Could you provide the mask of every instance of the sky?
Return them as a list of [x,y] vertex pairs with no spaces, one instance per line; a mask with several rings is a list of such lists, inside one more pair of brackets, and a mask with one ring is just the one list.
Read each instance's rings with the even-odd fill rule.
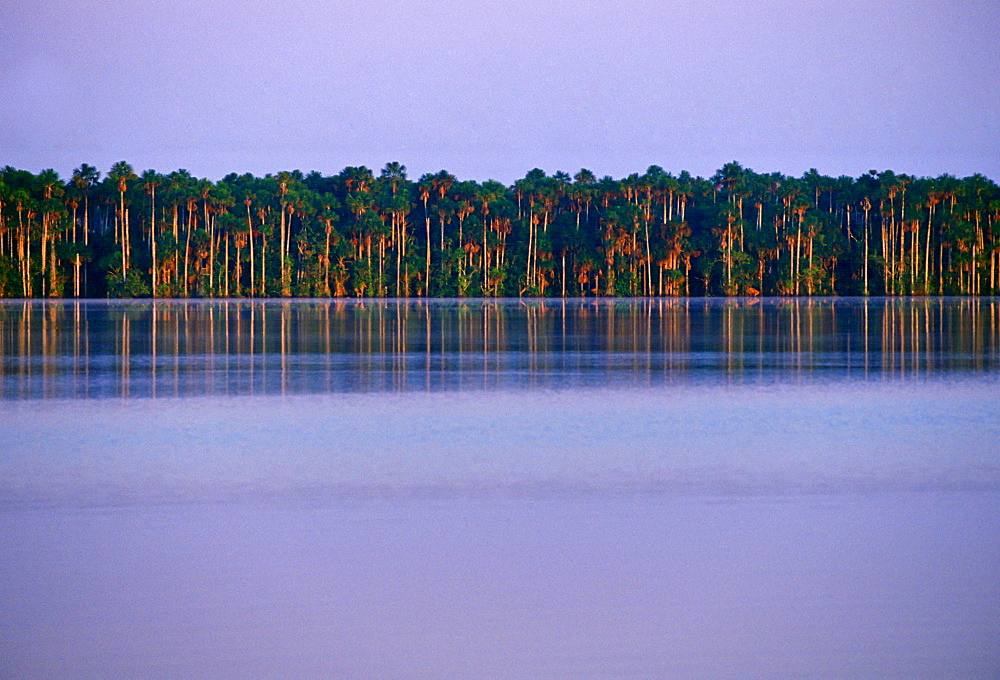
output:
[[811,167],[834,177],[887,169],[919,176],[983,174],[1000,181],[1000,3],[995,0],[461,0],[297,0],[4,0],[0,29],[0,163],[37,172],[50,166],[66,178],[83,162],[106,172],[118,159],[166,173],[179,168],[215,180],[231,172],[261,175],[294,169],[334,174],[348,166],[363,165],[378,170],[391,160],[406,164],[410,178],[445,168],[461,179],[513,181],[533,168],[574,173],[582,168],[619,178],[652,165],[707,176],[733,159],[757,171],[800,175]]

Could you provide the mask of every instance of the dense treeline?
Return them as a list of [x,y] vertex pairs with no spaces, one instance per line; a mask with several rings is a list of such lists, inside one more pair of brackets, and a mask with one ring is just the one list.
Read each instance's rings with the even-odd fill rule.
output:
[[349,167],[333,176],[295,171],[260,177],[232,174],[215,183],[180,170],[164,175],[149,169],[139,175],[123,160],[104,175],[85,163],[66,182],[52,169],[37,174],[8,167],[0,171],[0,297],[272,297],[277,296],[434,297],[762,295],[975,295],[1000,293],[1000,188],[985,176],[928,178],[873,171],[858,178],[824,176],[812,169],[801,177],[756,173],[732,161],[709,178],[670,174],[657,166],[619,180],[582,170],[574,176],[533,170],[509,187],[495,181],[461,181],[444,170],[412,181],[400,163],[389,163],[377,174],[365,167]]

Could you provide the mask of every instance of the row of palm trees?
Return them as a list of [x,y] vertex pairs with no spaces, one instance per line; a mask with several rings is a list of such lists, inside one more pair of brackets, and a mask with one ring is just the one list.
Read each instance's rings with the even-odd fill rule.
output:
[[871,171],[857,178],[824,176],[812,169],[800,177],[757,173],[732,161],[706,179],[683,172],[676,176],[657,166],[621,179],[599,178],[587,170],[549,175],[537,168],[513,183],[461,181],[445,170],[411,180],[400,163],[388,163],[378,174],[365,167],[349,167],[333,176],[295,171],[260,176],[231,174],[216,183],[185,171],[137,173],[123,160],[104,174],[84,163],[65,181],[52,169],[35,174],[9,167],[0,170],[0,297],[269,297],[288,296],[425,297],[767,295],[979,295],[1000,293],[1000,188],[983,175],[926,177]]

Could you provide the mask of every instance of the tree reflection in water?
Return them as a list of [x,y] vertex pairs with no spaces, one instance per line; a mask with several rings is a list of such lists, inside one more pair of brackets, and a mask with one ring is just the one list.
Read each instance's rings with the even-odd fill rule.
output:
[[837,299],[670,299],[541,301],[497,300],[406,301],[179,301],[109,302],[37,301],[0,303],[0,398],[9,399],[284,394],[331,392],[649,386],[691,381],[772,382],[809,380],[926,378],[954,372],[992,374],[1000,367],[1000,308],[993,298]]

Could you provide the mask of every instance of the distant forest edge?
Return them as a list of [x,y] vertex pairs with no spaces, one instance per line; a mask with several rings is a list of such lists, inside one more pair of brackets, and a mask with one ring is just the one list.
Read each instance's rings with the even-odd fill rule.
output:
[[7,166],[0,171],[0,297],[406,297],[856,295],[992,295],[1000,292],[1000,188],[980,174],[960,179],[946,174],[935,178],[872,171],[857,178],[824,176],[812,169],[800,177],[757,173],[732,161],[708,178],[669,173],[657,166],[619,180],[582,170],[574,176],[535,169],[509,187],[495,181],[460,181],[446,170],[409,180],[405,167],[393,161],[377,173],[365,167],[349,167],[333,176],[295,171],[261,177],[231,174],[216,183],[180,170],[164,175],[149,169],[140,175],[124,160],[104,174],[84,163],[65,181],[52,169],[35,174]]

